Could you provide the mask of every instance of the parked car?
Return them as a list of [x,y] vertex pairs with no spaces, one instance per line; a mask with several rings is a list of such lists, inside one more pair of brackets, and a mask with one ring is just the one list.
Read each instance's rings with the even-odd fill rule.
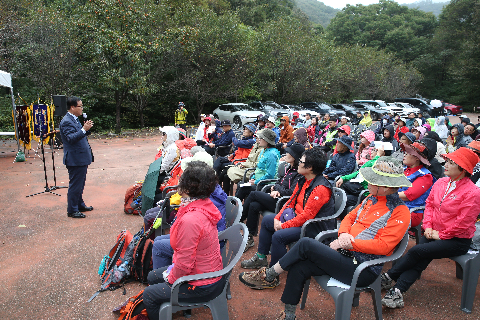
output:
[[402,117],[407,117],[409,113],[413,112],[416,113],[420,112],[420,109],[414,107],[408,103],[400,102],[395,102],[393,103],[387,103],[389,110],[396,114],[400,115]]
[[336,109],[337,110],[341,110],[345,112],[347,117],[348,117],[351,119],[356,118],[356,114],[358,110],[353,106],[349,104],[332,104],[332,107]]
[[334,115],[337,117],[346,116],[346,115],[345,111],[335,109],[331,106],[325,103],[321,102],[304,102],[300,104],[301,108],[309,110],[314,111],[321,115],[327,114]]
[[253,101],[249,103],[249,107],[250,106],[256,110],[262,111],[260,112],[268,117],[273,116],[271,117],[277,118],[277,116],[284,116],[286,115],[290,117],[292,112],[289,108],[272,101],[267,101],[263,102],[259,101]]
[[377,106],[373,106],[372,104],[366,103],[355,102],[351,105],[363,113],[366,111],[370,111],[370,115],[373,121],[377,121],[383,118],[383,116],[387,115],[389,111],[385,109],[380,108]]
[[318,112],[311,110],[306,110],[303,108],[297,105],[284,105],[284,106],[289,108],[290,109],[292,113],[290,116],[290,118],[292,117],[294,112],[298,112],[299,114],[299,118],[303,120],[305,119],[306,112],[307,113],[311,113],[309,114],[313,117],[316,117],[320,114]]
[[232,128],[235,130],[241,129],[244,124],[255,122],[257,117],[262,111],[254,108],[248,104],[242,103],[229,103],[221,105],[213,111],[214,117],[218,118],[221,121],[226,120],[230,120],[232,123]]
[[422,112],[425,117],[431,117],[433,113],[433,108],[430,104],[430,100],[423,98],[395,98],[395,102],[403,102],[411,104],[413,107],[418,108]]
[[459,106],[444,102],[444,108],[447,115],[459,115],[463,113],[463,108],[460,106]]

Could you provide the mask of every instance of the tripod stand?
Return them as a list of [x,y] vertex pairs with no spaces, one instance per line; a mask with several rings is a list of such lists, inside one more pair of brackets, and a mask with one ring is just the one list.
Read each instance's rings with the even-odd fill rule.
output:
[[[53,191],[63,188],[69,188],[65,186],[57,186],[56,183],[55,162],[54,157],[54,152],[55,154],[53,143],[55,134],[59,132],[54,130],[43,135],[40,142],[41,146],[42,157],[45,179],[45,190],[40,192],[25,196],[30,197],[41,194],[46,193],[50,193],[58,196],[62,196],[61,195],[51,191]],[[49,142],[49,143],[51,147],[52,155],[53,170],[54,182],[54,186],[49,187],[47,177],[47,173],[44,148],[43,140],[50,136],[51,138]]]

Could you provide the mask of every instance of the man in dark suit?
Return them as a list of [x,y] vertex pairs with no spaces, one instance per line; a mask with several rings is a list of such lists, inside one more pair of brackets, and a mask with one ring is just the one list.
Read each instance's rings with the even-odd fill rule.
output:
[[83,218],[87,217],[82,212],[94,210],[92,206],[86,206],[82,196],[85,184],[88,165],[93,161],[93,155],[89,144],[87,138],[93,125],[92,120],[86,120],[83,127],[77,118],[83,114],[83,105],[81,100],[77,97],[68,97],[67,104],[68,111],[60,123],[60,131],[63,144],[64,155],[63,162],[66,166],[69,174],[69,181],[67,213],[68,217],[77,218]]

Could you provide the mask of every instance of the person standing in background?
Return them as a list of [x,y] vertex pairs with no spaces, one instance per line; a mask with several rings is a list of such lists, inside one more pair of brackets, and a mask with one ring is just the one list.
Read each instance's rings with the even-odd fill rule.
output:
[[69,176],[69,184],[67,198],[67,216],[74,218],[83,218],[87,217],[82,212],[93,210],[93,207],[86,205],[83,199],[83,192],[85,184],[88,165],[93,161],[93,155],[87,138],[94,123],[90,120],[86,120],[83,126],[79,122],[78,117],[83,115],[83,104],[79,97],[68,97],[67,104],[68,111],[60,123],[60,132],[63,143],[64,156],[63,161],[67,168]]
[[185,108],[185,106],[183,102],[179,102],[179,104],[177,109],[175,112],[175,125],[178,126],[186,131],[186,119],[188,112]]

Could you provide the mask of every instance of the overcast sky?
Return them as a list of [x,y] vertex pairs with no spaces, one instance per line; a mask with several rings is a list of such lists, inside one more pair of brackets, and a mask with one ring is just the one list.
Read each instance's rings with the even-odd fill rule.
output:
[[[354,5],[359,4],[368,5],[376,3],[378,3],[378,0],[318,0],[326,5],[337,9],[341,9],[344,8],[347,4]],[[401,4],[406,4],[416,2],[420,0],[402,0],[398,1],[395,1]],[[441,1],[432,1],[435,2],[441,2],[446,1],[448,0],[445,0]]]

